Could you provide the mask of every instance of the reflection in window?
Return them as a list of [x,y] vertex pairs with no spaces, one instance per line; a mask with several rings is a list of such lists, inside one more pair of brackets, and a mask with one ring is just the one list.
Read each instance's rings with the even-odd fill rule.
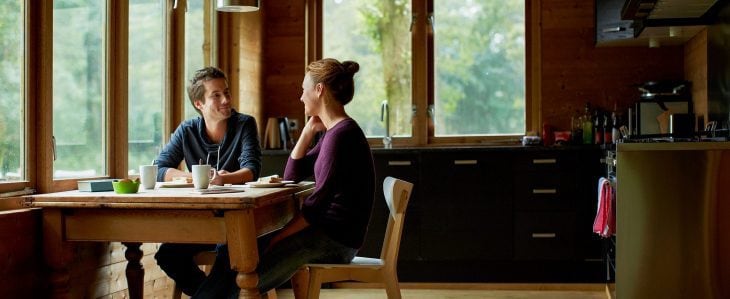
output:
[[53,133],[56,145],[56,159],[54,163],[54,178],[73,178],[106,175],[105,132],[106,125],[105,110],[105,55],[106,1],[90,0],[55,0],[53,4]]
[[493,1],[489,0],[438,0],[434,2],[435,26],[434,31],[435,55],[435,136],[467,135],[525,134],[525,75],[524,0]]
[[394,136],[409,137],[412,133],[412,114],[411,37],[410,33],[411,7],[410,0],[323,0],[323,58],[335,58],[341,61],[354,60],[360,64],[360,70],[355,77],[356,90],[353,101],[346,106],[347,113],[355,119],[368,137],[380,137],[386,135],[386,126],[381,120],[381,106],[384,101],[388,103],[390,114],[389,135]]
[[208,55],[210,54],[210,47],[205,47],[205,38],[207,33],[204,15],[205,13],[205,7],[211,1],[188,1],[187,11],[185,15],[185,42],[184,67],[185,81],[183,94],[184,96],[183,102],[185,103],[184,108],[185,112],[184,119],[194,118],[199,116],[196,109],[190,103],[186,89],[188,83],[196,71],[210,64],[210,61],[206,61],[206,50]]
[[129,60],[128,115],[129,119],[128,126],[129,141],[128,146],[128,174],[137,174],[139,165],[151,164],[157,155],[162,144],[163,109],[164,89],[164,64],[165,60],[164,49],[164,2],[157,0],[136,0],[129,3]]
[[23,18],[23,0],[4,1],[0,9],[0,149],[0,182],[24,180],[25,176],[25,163],[24,159],[25,129],[22,125],[26,123],[23,113],[24,99],[22,83],[24,68],[23,45],[24,41]]

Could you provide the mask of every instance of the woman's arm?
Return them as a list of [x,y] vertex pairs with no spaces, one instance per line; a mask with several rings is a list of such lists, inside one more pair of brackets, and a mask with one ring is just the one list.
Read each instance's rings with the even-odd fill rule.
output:
[[300,213],[297,213],[294,218],[287,223],[270,241],[268,248],[271,248],[271,246],[285,238],[294,234],[300,231],[309,226],[309,224]]

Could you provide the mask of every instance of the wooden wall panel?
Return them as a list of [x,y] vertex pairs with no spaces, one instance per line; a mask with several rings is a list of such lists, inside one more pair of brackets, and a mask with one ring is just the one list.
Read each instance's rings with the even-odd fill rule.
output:
[[594,1],[566,0],[546,0],[541,2],[542,10],[542,28],[541,32],[542,48],[542,92],[541,115],[543,123],[549,123],[564,131],[570,128],[570,116],[577,110],[582,112],[586,101],[592,105],[611,111],[616,104],[619,111],[625,110],[634,102],[638,100],[640,94],[634,86],[649,80],[683,79],[683,50],[682,46],[656,48],[640,47],[614,47],[596,48],[594,34],[595,29],[594,10]]
[[219,21],[219,46],[220,66],[228,74],[230,87],[233,97],[233,103],[236,110],[240,112],[254,116],[257,121],[259,133],[263,132],[264,117],[262,100],[264,94],[262,84],[264,25],[263,26],[265,10],[263,6],[259,11],[246,13],[218,13]]
[[692,89],[692,94],[694,105],[694,110],[697,118],[701,119],[702,124],[707,123],[708,103],[708,72],[707,65],[708,61],[707,34],[707,28],[699,33],[684,46],[684,52],[685,58],[684,62],[685,78],[693,82]]
[[[126,247],[119,242],[101,243],[80,242],[75,244],[73,261],[69,264],[73,266],[69,269],[71,288],[71,298],[128,298],[127,292],[128,288],[125,271],[127,263],[124,254]],[[145,272],[143,293],[146,298],[158,298],[169,297],[172,292],[173,283],[157,265],[154,255],[159,247],[159,243],[145,243],[140,247],[144,254],[141,260]]]
[[48,285],[43,269],[42,256],[40,225],[41,209],[21,209],[20,210],[0,211],[0,288],[3,298],[43,298],[42,290]]
[[285,116],[291,119],[298,119],[301,127],[304,117],[304,110],[303,105],[299,100],[301,93],[301,83],[303,78],[305,65],[305,14],[304,1],[262,1],[262,5],[266,11],[265,19],[266,29],[264,44],[264,69],[263,73],[264,79],[263,103],[265,117],[280,117]]

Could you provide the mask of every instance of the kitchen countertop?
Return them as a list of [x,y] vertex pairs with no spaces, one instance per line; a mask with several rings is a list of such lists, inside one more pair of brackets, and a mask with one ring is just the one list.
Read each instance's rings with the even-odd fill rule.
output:
[[[473,151],[524,151],[528,152],[533,151],[539,151],[586,150],[595,150],[601,147],[597,145],[575,145],[553,146],[523,146],[520,144],[509,144],[507,145],[475,145],[453,146],[438,146],[416,147],[396,147],[388,149],[380,147],[375,147],[371,148],[372,154],[404,154],[430,152],[450,152]],[[279,150],[262,150],[262,155],[288,155],[291,151]]]
[[678,150],[723,150],[730,149],[730,142],[663,142],[659,143],[622,143],[617,145],[617,152],[640,151],[655,151]]

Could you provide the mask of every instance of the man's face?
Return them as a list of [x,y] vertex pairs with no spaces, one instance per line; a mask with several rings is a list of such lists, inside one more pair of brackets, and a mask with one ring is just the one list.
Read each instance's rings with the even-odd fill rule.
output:
[[230,104],[230,95],[228,87],[225,80],[221,78],[216,78],[204,82],[203,84],[205,88],[204,101],[196,100],[195,103],[196,108],[199,109],[204,119],[209,120],[223,120],[227,119],[231,116],[232,110]]

